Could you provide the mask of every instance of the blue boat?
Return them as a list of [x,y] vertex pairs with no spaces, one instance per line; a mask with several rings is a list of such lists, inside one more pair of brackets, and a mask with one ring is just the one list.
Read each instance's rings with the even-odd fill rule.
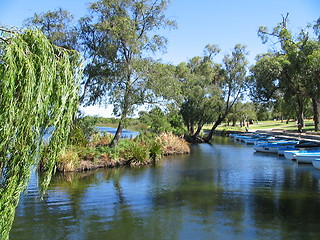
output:
[[281,148],[285,148],[289,150],[290,149],[294,149],[296,144],[300,142],[298,141],[281,141],[283,142],[271,143],[255,145],[254,148],[257,152],[274,153],[278,153],[278,149]]
[[296,154],[299,153],[307,153],[316,152],[320,152],[320,148],[312,148],[314,149],[303,150],[299,149],[289,150],[284,151],[284,155],[286,159],[292,160],[296,160]]

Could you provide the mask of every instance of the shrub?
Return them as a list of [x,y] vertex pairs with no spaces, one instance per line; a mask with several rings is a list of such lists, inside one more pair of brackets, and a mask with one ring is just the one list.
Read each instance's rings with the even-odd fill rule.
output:
[[64,151],[59,153],[57,161],[57,170],[61,172],[67,172],[74,171],[76,170],[78,165],[79,165],[79,152],[74,146],[70,146]]
[[156,161],[160,159],[163,153],[163,145],[162,145],[160,140],[159,139],[155,139],[150,143],[149,148],[149,157],[154,161]]
[[94,133],[96,134],[93,134],[89,143],[88,142],[88,146],[94,147],[103,146],[107,146],[111,143],[112,137],[113,136],[109,133],[102,133],[104,134],[98,133]]
[[190,150],[189,143],[182,138],[176,136],[172,133],[170,132],[168,133],[164,133],[160,134],[158,138],[161,143],[163,147],[163,153],[164,155],[183,154],[190,153]]
[[126,159],[128,159],[130,165],[140,165],[149,162],[149,151],[148,144],[147,144],[143,142],[139,142],[132,140],[132,142],[131,140],[127,146],[127,149],[125,149],[126,155]]

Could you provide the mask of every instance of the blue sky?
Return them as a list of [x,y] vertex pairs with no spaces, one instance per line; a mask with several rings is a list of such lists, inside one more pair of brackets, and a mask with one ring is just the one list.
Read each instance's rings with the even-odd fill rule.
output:
[[[249,52],[248,57],[250,64],[254,64],[254,59],[256,55],[267,51],[268,46],[262,44],[257,35],[258,26],[264,25],[272,29],[276,24],[282,20],[282,15],[289,13],[290,27],[294,33],[298,33],[299,29],[305,27],[307,23],[312,23],[320,17],[320,0],[172,0],[166,15],[172,19],[176,20],[178,25],[178,29],[162,32],[168,39],[167,53],[163,55],[157,55],[156,58],[162,58],[164,62],[168,62],[176,64],[196,56],[202,55],[202,52],[206,44],[217,44],[223,50],[217,57],[217,62],[221,61],[224,54],[229,53],[234,46],[238,43],[246,45]],[[40,13],[50,10],[54,10],[60,7],[69,11],[78,18],[86,14],[86,7],[89,1],[84,0],[0,0],[0,25],[15,26],[20,27],[24,19],[33,16],[33,13]]]

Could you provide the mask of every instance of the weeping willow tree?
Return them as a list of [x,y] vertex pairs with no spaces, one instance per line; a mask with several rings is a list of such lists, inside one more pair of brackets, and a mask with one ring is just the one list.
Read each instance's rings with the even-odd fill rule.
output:
[[[18,33],[14,33],[0,28],[0,151],[0,239],[8,239],[10,230],[14,219],[15,209],[19,201],[20,194],[27,186],[31,172],[37,165],[40,159],[45,160],[46,176],[42,185],[47,186],[54,170],[56,157],[59,151],[65,147],[72,122],[78,107],[78,92],[82,69],[81,58],[77,52],[68,50],[52,45],[41,32],[29,30]],[[47,129],[53,129],[50,138],[45,138]]]

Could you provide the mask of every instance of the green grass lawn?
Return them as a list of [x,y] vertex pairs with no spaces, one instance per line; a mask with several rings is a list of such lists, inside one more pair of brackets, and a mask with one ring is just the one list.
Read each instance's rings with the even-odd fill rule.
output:
[[[281,129],[289,131],[297,131],[297,126],[296,122],[292,121],[290,121],[287,125],[285,121],[281,122],[282,121],[260,121],[262,122],[251,124],[249,126],[249,130],[253,130],[276,129]],[[218,126],[217,130],[223,131],[245,131],[245,127],[240,127],[238,123],[235,127],[229,126],[225,125],[227,124],[223,124],[219,126]],[[305,126],[302,131],[314,131],[314,124],[312,120],[306,120],[305,122]],[[205,125],[203,129],[207,130],[211,129],[212,125]]]
[[[287,125],[285,121],[281,122],[282,121],[262,121],[260,122],[249,125],[249,130],[280,129],[286,130],[289,131],[297,131],[297,125],[295,121],[290,121]],[[217,130],[222,131],[245,131],[245,127],[240,127],[238,122],[235,127],[229,126],[225,124],[220,124],[222,125],[218,126]],[[145,130],[147,129],[147,125],[141,123],[141,124],[130,125],[125,128],[132,131],[140,131]],[[314,131],[314,124],[312,120],[305,120],[305,126],[302,131]],[[113,123],[103,124],[99,123],[98,126],[111,127],[117,128],[118,124],[117,123],[111,124]],[[208,124],[203,127],[203,130],[210,130],[212,127],[212,125]]]

